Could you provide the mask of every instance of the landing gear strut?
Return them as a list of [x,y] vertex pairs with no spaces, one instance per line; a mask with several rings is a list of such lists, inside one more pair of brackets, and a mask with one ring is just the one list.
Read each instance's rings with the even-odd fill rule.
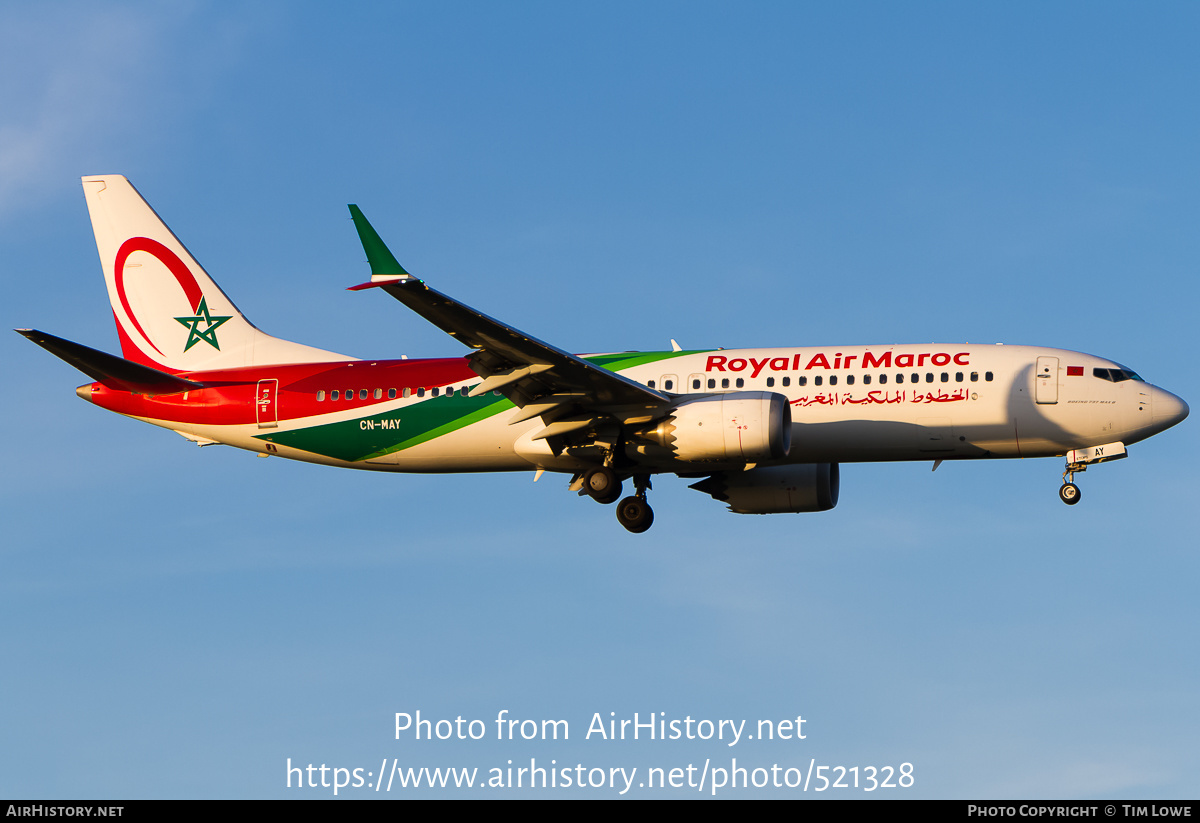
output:
[[651,508],[646,501],[646,492],[650,487],[649,475],[634,475],[634,481],[637,493],[620,501],[616,510],[618,521],[629,531],[636,534],[645,532],[653,523],[654,516]]
[[1082,471],[1086,470],[1086,465],[1077,463],[1068,463],[1063,475],[1064,484],[1060,487],[1059,494],[1061,500],[1068,505],[1075,505],[1081,500],[1081,491],[1077,485],[1073,482],[1075,471]]

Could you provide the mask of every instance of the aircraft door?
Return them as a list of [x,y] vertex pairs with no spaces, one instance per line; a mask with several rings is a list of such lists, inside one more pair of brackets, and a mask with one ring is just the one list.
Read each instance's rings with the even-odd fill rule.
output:
[[1058,400],[1059,366],[1059,357],[1041,356],[1036,360],[1035,383],[1035,398],[1037,404],[1056,404]]
[[257,424],[260,429],[277,427],[277,395],[278,379],[265,379],[258,381],[255,400]]

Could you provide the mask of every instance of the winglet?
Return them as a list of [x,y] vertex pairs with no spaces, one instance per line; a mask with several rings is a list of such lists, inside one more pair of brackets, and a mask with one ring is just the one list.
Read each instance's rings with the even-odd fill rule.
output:
[[371,266],[372,282],[411,277],[409,273],[401,266],[363,214],[357,205],[350,204],[348,207]]

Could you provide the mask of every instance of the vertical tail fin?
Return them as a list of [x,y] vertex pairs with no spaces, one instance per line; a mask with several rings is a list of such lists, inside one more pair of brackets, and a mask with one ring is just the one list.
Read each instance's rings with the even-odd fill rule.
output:
[[239,311],[125,177],[117,175],[83,177],[83,187],[125,359],[171,372],[209,370],[282,363],[344,361],[352,358],[275,338],[258,330]]

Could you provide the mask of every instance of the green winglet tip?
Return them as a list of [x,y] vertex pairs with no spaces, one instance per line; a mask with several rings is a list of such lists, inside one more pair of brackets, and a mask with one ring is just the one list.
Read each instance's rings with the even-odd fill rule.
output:
[[409,274],[399,263],[383,241],[365,217],[357,205],[350,204],[348,207],[370,264],[373,275],[405,275]]

